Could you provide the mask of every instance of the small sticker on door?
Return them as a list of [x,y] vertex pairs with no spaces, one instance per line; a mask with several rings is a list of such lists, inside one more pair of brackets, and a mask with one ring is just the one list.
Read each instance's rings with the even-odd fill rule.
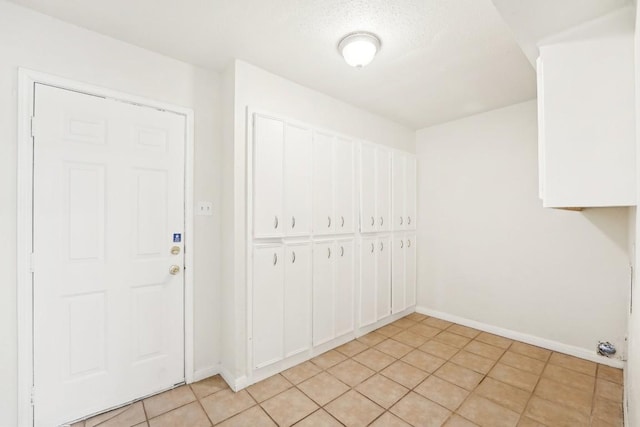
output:
[[180,243],[181,241],[181,234],[179,233],[174,233],[173,236],[173,242],[176,243]]

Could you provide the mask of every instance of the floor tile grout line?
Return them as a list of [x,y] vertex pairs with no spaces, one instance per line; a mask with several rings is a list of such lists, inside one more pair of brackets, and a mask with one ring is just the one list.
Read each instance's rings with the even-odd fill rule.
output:
[[[536,383],[531,392],[529,398],[528,398],[523,411],[519,418],[519,422],[523,417],[525,417],[531,401],[535,395],[535,392],[542,378],[544,373],[546,370],[548,365],[551,358],[551,354],[554,352],[550,352],[550,353],[545,362],[545,365],[543,369],[538,377],[536,381]],[[539,421],[537,420],[533,419],[537,422]]]

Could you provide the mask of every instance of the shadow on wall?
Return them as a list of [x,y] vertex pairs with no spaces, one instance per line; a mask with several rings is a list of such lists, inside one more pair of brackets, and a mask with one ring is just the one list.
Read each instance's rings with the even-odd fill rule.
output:
[[583,215],[590,222],[605,236],[619,248],[627,254],[629,250],[629,235],[628,224],[630,207],[608,207],[606,208],[590,208],[578,213]]

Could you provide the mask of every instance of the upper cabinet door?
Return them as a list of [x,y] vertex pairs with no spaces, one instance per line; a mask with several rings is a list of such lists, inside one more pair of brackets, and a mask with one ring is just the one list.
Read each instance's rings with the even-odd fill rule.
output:
[[360,232],[372,232],[376,231],[376,200],[377,196],[376,185],[376,148],[372,145],[364,143],[361,145],[360,168]]
[[377,148],[376,164],[376,195],[377,207],[376,211],[377,215],[376,220],[379,231],[389,231],[391,228],[390,214],[391,216],[391,154],[389,150],[382,148]]
[[311,234],[312,188],[312,132],[308,129],[288,124],[285,126],[284,143],[284,213],[283,224],[286,236],[302,236]]
[[335,225],[334,232],[338,234],[346,234],[354,232],[354,216],[355,206],[354,195],[355,191],[354,144],[352,141],[340,138],[335,139],[334,160],[334,205]]
[[354,241],[352,237],[351,239],[337,240],[335,247],[335,255],[334,266],[335,270],[334,281],[335,303],[335,333],[336,337],[346,334],[354,330],[354,283],[355,279],[354,262]]
[[284,125],[282,121],[258,115],[254,115],[253,167],[253,230],[255,238],[268,237],[278,237],[283,235],[283,163]]
[[405,155],[396,151],[392,156],[392,210],[393,230],[404,230],[406,227],[406,217],[407,217],[405,205],[406,183],[406,160]]
[[406,216],[405,221],[406,229],[415,230],[416,228],[416,199],[417,191],[416,187],[417,182],[416,169],[416,157],[412,155],[406,155],[406,170],[405,177],[406,181],[405,192],[405,204]]
[[317,235],[328,234],[332,234],[335,223],[333,208],[333,155],[334,137],[314,131],[313,139],[313,233]]

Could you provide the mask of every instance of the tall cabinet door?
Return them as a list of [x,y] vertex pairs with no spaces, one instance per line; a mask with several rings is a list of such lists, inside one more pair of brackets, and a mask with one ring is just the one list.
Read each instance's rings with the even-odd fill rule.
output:
[[255,238],[281,236],[283,228],[283,163],[284,125],[282,121],[266,117],[255,115],[254,120],[253,171],[253,190],[254,220],[253,225]]
[[359,326],[365,326],[374,323],[377,319],[376,293],[377,291],[376,283],[377,257],[376,245],[377,241],[377,237],[363,237],[361,241],[360,250],[360,275],[359,298]]
[[392,211],[393,221],[392,226],[394,230],[404,230],[406,225],[405,201],[406,183],[405,175],[406,169],[405,155],[394,151],[392,158]]
[[283,359],[283,335],[284,291],[283,287],[284,277],[284,270],[283,247],[279,245],[255,245],[253,252],[253,296],[252,326],[253,368],[257,369]]
[[333,208],[333,153],[334,137],[316,132],[313,136],[313,231],[315,235],[331,234],[335,223]]
[[392,259],[392,313],[400,312],[406,308],[405,283],[405,257],[406,241],[405,237],[401,235],[402,236],[395,236],[393,240]]
[[334,271],[335,331],[335,336],[341,336],[354,330],[354,239],[343,239],[336,242],[335,248]]
[[355,188],[354,145],[352,141],[339,138],[335,139],[334,154],[334,199],[335,233],[346,234],[354,232],[354,220],[355,202],[354,198]]
[[416,230],[416,221],[417,217],[416,206],[416,199],[417,191],[416,186],[417,182],[416,165],[416,160],[415,156],[409,155],[406,158],[406,173],[405,198],[406,224],[406,228],[412,230]]
[[291,236],[309,235],[311,231],[312,191],[312,143],[311,130],[287,124],[285,128],[284,145],[284,212],[283,225],[286,235]]
[[392,250],[390,237],[379,237],[378,239],[376,248],[377,252],[377,310],[376,309],[377,320],[387,317],[391,314],[391,256]]
[[378,231],[389,231],[391,227],[390,217],[391,213],[391,152],[385,149],[377,148],[376,171],[376,192],[377,210],[376,208],[378,227]]
[[405,281],[406,303],[407,307],[416,305],[417,294],[416,283],[416,234],[408,234],[406,240],[405,263]]
[[317,346],[334,338],[334,308],[335,304],[334,300],[333,277],[333,257],[336,256],[333,242],[315,242],[313,248],[313,345]]
[[283,260],[284,270],[284,356],[288,357],[309,349],[311,344],[311,302],[312,280],[312,252],[310,243],[301,243],[297,244],[287,244],[285,251],[285,256]]
[[372,232],[376,231],[376,200],[377,196],[376,187],[376,148],[372,145],[362,143],[361,147],[360,166],[360,204],[361,208],[360,213],[360,232]]

